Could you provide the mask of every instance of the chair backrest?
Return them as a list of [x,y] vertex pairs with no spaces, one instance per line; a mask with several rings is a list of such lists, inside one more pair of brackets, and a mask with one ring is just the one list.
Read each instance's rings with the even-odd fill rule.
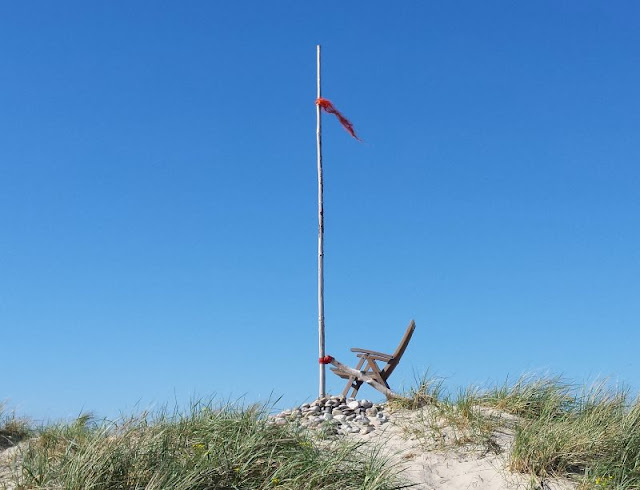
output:
[[384,379],[387,379],[391,374],[399,362],[407,347],[410,341],[415,329],[415,321],[411,319],[411,321],[405,332],[405,333],[396,350],[393,354],[392,360],[383,368],[382,373]]

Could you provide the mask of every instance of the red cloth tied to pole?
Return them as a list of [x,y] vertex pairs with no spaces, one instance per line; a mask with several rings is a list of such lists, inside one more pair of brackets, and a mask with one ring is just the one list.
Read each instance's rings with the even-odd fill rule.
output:
[[356,134],[352,123],[341,114],[328,99],[323,98],[316,99],[316,105],[317,105],[326,112],[330,114],[334,114],[338,118],[340,122],[346,130],[350,133],[352,137],[359,141],[361,141]]
[[326,356],[319,358],[318,362],[320,363],[318,364],[329,364],[335,359],[331,356],[327,355]]

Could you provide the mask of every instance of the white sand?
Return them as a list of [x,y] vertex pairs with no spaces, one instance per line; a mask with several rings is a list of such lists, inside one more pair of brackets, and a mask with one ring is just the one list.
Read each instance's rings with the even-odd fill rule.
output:
[[4,449],[0,449],[0,489],[13,490],[14,486],[10,484],[12,470],[15,465],[15,458],[21,448],[20,445]]
[[493,490],[534,489],[547,490],[574,490],[578,485],[568,481],[559,479],[532,480],[530,476],[508,471],[508,454],[514,438],[513,433],[505,432],[496,435],[496,440],[503,451],[499,454],[480,450],[477,448],[451,447],[444,449],[425,449],[424,442],[408,435],[405,428],[417,424],[418,413],[402,411],[394,413],[390,422],[365,435],[358,434],[349,436],[357,440],[382,446],[384,454],[403,469],[402,476],[416,486],[409,487],[416,490],[482,489]]

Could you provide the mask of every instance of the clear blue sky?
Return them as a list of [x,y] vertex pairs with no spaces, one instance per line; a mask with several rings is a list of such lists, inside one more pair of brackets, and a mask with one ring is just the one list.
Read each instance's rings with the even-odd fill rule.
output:
[[[499,381],[531,371],[563,374],[579,383],[602,375],[640,388],[639,336],[640,312],[640,8],[637,2],[548,1],[534,2],[391,2],[34,1],[0,3],[0,341],[2,361],[0,400],[35,419],[69,417],[88,409],[105,416],[212,395],[225,399],[244,396],[247,402],[282,396],[280,408],[315,398],[317,391],[315,84],[315,45],[323,45],[323,92],[354,124],[365,143],[355,142],[329,115],[324,118],[327,352],[348,363],[352,345],[392,351],[410,318],[417,320],[417,332],[390,384],[405,387],[428,368],[447,378],[450,387]],[[343,383],[331,374],[327,387],[337,393]],[[361,395],[377,398],[367,387]]]

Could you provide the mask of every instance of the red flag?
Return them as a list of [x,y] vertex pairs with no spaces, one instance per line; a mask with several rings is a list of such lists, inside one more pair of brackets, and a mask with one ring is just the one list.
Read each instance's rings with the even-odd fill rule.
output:
[[361,141],[357,136],[353,127],[353,124],[340,113],[333,105],[328,99],[320,98],[316,99],[316,104],[327,113],[336,115],[340,122],[343,126],[356,140]]

